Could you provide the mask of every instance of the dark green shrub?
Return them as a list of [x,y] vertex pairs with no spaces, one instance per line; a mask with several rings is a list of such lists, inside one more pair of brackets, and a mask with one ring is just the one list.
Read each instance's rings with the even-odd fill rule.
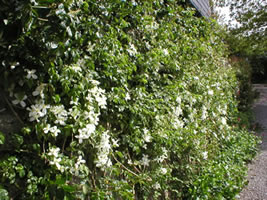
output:
[[250,64],[253,70],[252,71],[252,82],[255,83],[266,83],[267,81],[267,56],[265,55],[258,55],[256,56],[254,55],[249,57]]

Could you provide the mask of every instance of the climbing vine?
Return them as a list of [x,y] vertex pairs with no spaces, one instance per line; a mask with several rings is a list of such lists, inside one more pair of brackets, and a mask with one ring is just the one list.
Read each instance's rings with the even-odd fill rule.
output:
[[0,197],[18,199],[202,199],[233,198],[240,190],[244,184],[245,162],[254,154],[256,142],[255,138],[237,125],[237,103],[235,96],[238,86],[234,73],[226,58],[226,51],[215,22],[195,17],[194,10],[182,1],[133,1],[116,0],[56,1],[20,1],[10,0],[4,2],[0,9],[0,56],[2,61],[0,67],[1,89],[23,125],[20,132],[14,133],[13,140],[4,140],[5,134],[1,132],[0,185]]

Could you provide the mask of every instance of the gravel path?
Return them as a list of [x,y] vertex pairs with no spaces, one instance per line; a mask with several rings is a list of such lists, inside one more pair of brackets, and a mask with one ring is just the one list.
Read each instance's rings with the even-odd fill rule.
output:
[[254,87],[258,91],[260,92],[260,97],[254,105],[253,109],[255,116],[256,123],[258,123],[262,126],[263,130],[259,133],[262,138],[262,143],[260,147],[260,152],[254,160],[249,166],[248,176],[247,178],[249,182],[246,188],[244,188],[240,195],[240,200],[267,200],[267,85],[263,85],[255,84]]

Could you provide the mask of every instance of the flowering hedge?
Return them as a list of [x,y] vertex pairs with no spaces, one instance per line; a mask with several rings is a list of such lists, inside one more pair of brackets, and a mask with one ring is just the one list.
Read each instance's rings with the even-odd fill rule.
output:
[[235,96],[238,85],[233,71],[225,59],[225,47],[221,41],[216,23],[194,17],[194,11],[181,0],[125,1],[126,0],[47,1],[27,0],[21,1],[4,1],[1,9],[0,35],[1,79],[1,88],[5,93],[6,98],[16,112],[23,126],[22,131],[14,134],[11,140],[4,140],[5,134],[1,133],[0,186],[0,197],[19,199],[224,199],[231,199],[238,193],[244,184],[245,162],[251,158],[255,152],[256,141],[254,137],[237,126],[237,102]]

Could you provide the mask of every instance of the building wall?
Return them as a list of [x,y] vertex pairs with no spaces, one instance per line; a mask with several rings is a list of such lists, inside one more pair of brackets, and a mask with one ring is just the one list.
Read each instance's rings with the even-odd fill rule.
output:
[[190,1],[194,6],[200,13],[201,15],[206,17],[210,17],[211,13],[210,5],[209,1],[211,0],[190,0]]

